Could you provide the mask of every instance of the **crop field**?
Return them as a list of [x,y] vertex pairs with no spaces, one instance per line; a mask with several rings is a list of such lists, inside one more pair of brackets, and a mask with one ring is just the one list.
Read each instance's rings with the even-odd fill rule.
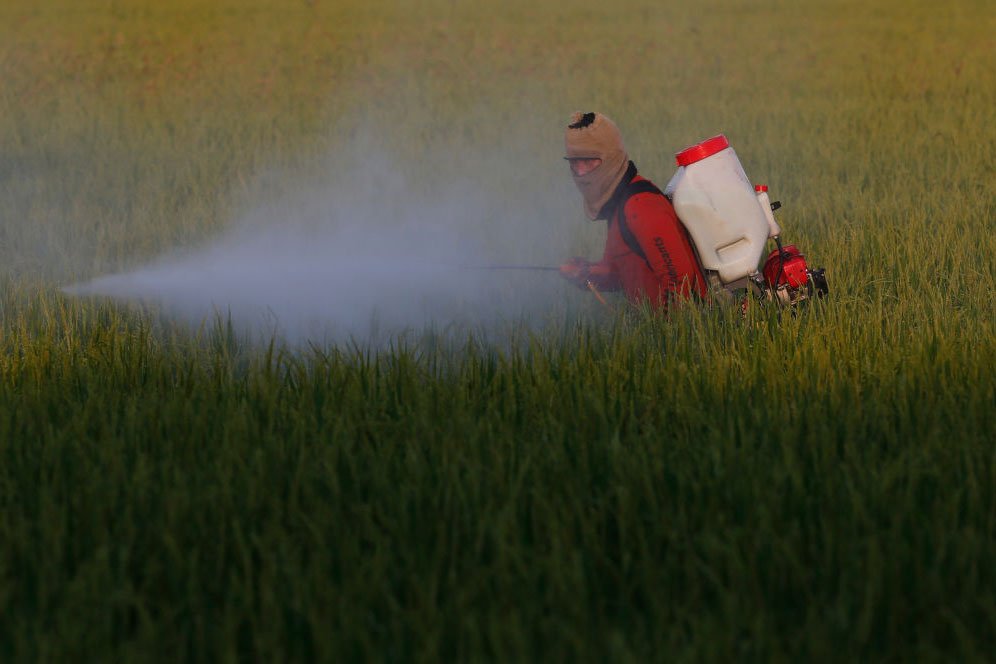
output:
[[[996,644],[996,14],[990,0],[526,2],[339,0],[4,0],[0,5],[0,661],[991,661]],[[335,233],[342,224],[384,246],[384,258],[345,242],[308,241],[309,250],[341,265],[352,252],[351,278],[315,279],[293,303],[304,316],[324,315],[313,298],[329,292],[381,298],[384,285],[417,282],[409,262],[392,269],[393,256],[434,263],[474,239],[479,262],[555,265],[573,255],[599,256],[605,224],[587,222],[562,157],[564,124],[575,110],[600,110],[615,120],[640,171],[662,186],[674,171],[674,152],[717,133],[727,134],[752,180],[769,184],[786,238],[827,270],[832,296],[790,314],[689,304],[661,316],[610,296],[607,308],[549,273],[474,273],[438,321],[352,305],[347,314],[396,322],[376,344],[359,337],[266,333],[223,309],[192,313],[155,297],[68,294],[63,288],[107,275],[128,275],[177,256],[221,257],[230,237]],[[197,290],[211,291],[212,277],[178,262]]]

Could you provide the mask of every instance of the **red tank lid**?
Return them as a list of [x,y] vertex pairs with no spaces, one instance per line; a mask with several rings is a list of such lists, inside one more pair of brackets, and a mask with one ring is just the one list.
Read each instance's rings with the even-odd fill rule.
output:
[[754,188],[756,193],[767,192],[768,190],[768,186],[764,184],[756,184]]
[[725,136],[721,134],[708,139],[698,144],[687,148],[676,154],[676,161],[678,166],[686,166],[711,156],[729,147],[729,143]]

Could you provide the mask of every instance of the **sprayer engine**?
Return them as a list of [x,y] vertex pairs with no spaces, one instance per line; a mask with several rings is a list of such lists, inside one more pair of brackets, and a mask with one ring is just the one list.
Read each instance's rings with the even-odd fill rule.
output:
[[779,241],[779,246],[768,255],[761,273],[755,273],[751,279],[761,299],[769,299],[783,305],[793,306],[813,296],[824,297],[829,291],[824,268],[812,269],[808,267],[804,256],[794,244],[782,247]]
[[767,186],[759,184],[754,187],[757,199],[767,220],[769,231],[769,238],[775,242],[776,248],[768,256],[760,273],[755,271],[749,277],[760,300],[772,300],[781,305],[793,306],[813,296],[822,297],[828,295],[828,285],[824,268],[809,269],[804,254],[794,245],[783,246],[781,238],[781,228],[772,214],[782,206],[779,201],[769,201]]

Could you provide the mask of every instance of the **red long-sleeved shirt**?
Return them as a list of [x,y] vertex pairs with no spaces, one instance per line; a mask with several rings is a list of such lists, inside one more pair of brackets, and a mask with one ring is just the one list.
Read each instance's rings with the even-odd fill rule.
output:
[[[623,290],[631,302],[647,300],[655,306],[666,307],[668,299],[675,294],[684,297],[691,295],[705,296],[707,291],[702,271],[688,235],[667,198],[657,193],[641,192],[629,197],[622,209],[615,205],[615,209],[603,210],[608,218],[608,231],[602,260],[590,266],[589,280],[600,290]],[[626,242],[620,229],[620,215],[625,215],[625,223],[644,254],[645,258],[638,255]],[[632,165],[620,186],[646,180],[634,172]]]

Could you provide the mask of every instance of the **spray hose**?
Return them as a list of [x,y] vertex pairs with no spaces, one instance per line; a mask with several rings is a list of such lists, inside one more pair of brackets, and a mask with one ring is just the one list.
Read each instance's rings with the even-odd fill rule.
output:
[[600,303],[605,306],[609,306],[608,303],[601,294],[594,284],[590,279],[586,279],[585,283],[587,287],[593,294]]

